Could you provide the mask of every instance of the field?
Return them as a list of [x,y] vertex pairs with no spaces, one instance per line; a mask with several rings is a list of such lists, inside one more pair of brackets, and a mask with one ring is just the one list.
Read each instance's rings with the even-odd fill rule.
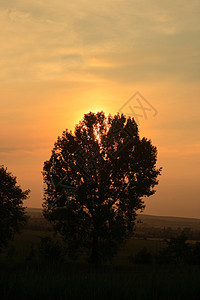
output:
[[[51,227],[47,221],[43,217],[41,209],[32,209],[28,208],[27,213],[30,217],[27,226],[23,229],[21,233],[16,235],[14,241],[10,242],[6,252],[0,257],[4,260],[10,260],[12,259],[17,262],[23,262],[28,255],[30,251],[32,245],[37,246],[38,242],[40,241],[40,237],[49,236],[54,238],[54,233]],[[160,248],[164,247],[163,239],[153,238],[132,238],[124,245],[122,245],[121,249],[114,259],[112,264],[117,265],[124,266],[131,265],[127,257],[131,255],[135,255],[138,251],[144,247],[148,247],[146,248],[153,253],[156,253]],[[153,226],[162,226],[165,222],[163,224],[162,218],[149,216],[145,215],[140,215],[140,220],[142,219],[143,225],[144,223],[144,228],[150,228]],[[141,227],[141,223],[139,223],[139,228]]]
[[200,230],[200,219],[190,218],[177,217],[157,216],[147,215],[143,214],[139,214],[138,216],[138,220],[140,220],[142,225],[142,226],[151,227],[166,227],[166,228],[170,227],[174,229],[179,228],[190,228],[194,230]]
[[103,267],[96,270],[90,266],[84,265],[77,265],[66,264],[62,265],[43,265],[31,266],[22,265],[2,266],[0,274],[0,281],[1,299],[94,299],[164,299],[199,299],[200,287],[199,288],[200,278],[200,272],[199,268],[186,266],[181,266],[178,268],[173,267],[137,266],[123,268],[115,267]]
[[[58,239],[43,218],[40,210],[28,210],[31,217],[28,224],[21,234],[17,235],[1,255],[0,284],[0,293],[1,299],[80,299],[179,299],[199,299],[200,291],[200,267],[193,265],[157,265],[159,264],[141,265],[131,264],[128,258],[130,255],[134,255],[145,246],[152,253],[156,253],[165,246],[163,239],[141,238],[132,238],[122,247],[118,254],[111,263],[96,268],[85,262],[82,258],[75,262],[71,261],[66,258],[64,262],[55,264],[37,260],[33,262],[27,260],[32,246],[36,249],[41,237],[48,236]],[[155,217],[142,215],[143,223],[139,222],[137,226],[147,228],[152,228],[156,226],[165,227],[167,223],[174,227],[172,229],[189,227],[193,230],[199,230],[199,220],[190,219],[174,218],[174,223],[169,223],[170,217]]]
[[[36,247],[41,237],[49,236],[54,238],[53,232],[42,231],[32,230],[26,230],[28,229],[22,231],[22,233],[16,236],[14,241],[10,243],[8,247],[7,246],[7,251],[3,253],[0,257],[5,261],[6,260],[8,261],[13,260],[17,262],[23,262],[28,255],[30,251],[32,243]],[[148,240],[140,239],[131,239],[124,245],[123,245],[121,249],[114,259],[113,262],[114,265],[124,266],[131,265],[127,257],[131,255],[135,255],[138,251],[144,247],[148,247],[146,248],[153,253],[156,253],[160,248],[164,247],[164,242],[161,240],[156,240],[146,239]]]

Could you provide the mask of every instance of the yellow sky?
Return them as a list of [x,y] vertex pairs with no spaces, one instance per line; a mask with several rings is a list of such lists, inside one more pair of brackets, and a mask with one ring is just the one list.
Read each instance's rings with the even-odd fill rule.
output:
[[[57,138],[66,128],[73,129],[76,123],[89,111],[104,110],[106,114],[116,114],[135,92],[139,91],[158,113],[154,117],[152,109],[148,111],[147,119],[138,116],[140,135],[151,139],[158,148],[158,167],[164,167],[156,195],[147,199],[145,213],[160,215],[187,216],[200,218],[200,97],[200,41],[199,37],[200,31],[200,2],[195,0],[187,1],[130,0],[124,1],[115,0],[97,2],[76,0],[72,3],[62,0],[24,1],[9,0],[0,2],[0,24],[1,28],[0,67],[0,164],[4,164],[17,178],[22,188],[31,188],[31,197],[25,205],[32,207],[40,207],[42,202],[42,177],[41,173],[44,161],[49,159],[53,145]],[[130,113],[130,106],[137,106],[137,101],[135,97],[125,108],[125,113]],[[134,112],[140,115],[141,111],[136,108]]]

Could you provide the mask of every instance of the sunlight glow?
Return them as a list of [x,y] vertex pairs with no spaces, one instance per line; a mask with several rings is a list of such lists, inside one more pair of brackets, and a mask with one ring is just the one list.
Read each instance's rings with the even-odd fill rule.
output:
[[100,144],[101,143],[101,139],[99,125],[98,123],[96,128],[94,128],[95,141],[96,141]]
[[[102,132],[100,132],[100,124],[98,123],[96,127],[94,129],[95,140],[98,141],[99,145],[101,142],[101,138]],[[109,129],[109,126],[105,120],[106,126],[106,128],[104,134],[107,134]]]

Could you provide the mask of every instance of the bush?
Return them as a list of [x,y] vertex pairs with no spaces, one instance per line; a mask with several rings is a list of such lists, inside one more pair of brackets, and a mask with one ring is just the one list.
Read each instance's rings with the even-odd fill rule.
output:
[[32,243],[29,250],[27,255],[26,258],[26,262],[29,263],[33,263],[31,262],[35,261],[36,255],[35,245]]
[[200,242],[197,242],[192,248],[191,262],[194,264],[199,265],[200,265]]
[[156,258],[157,262],[162,264],[163,263],[172,263],[177,264],[186,263],[190,263],[191,259],[191,253],[192,249],[190,245],[185,241],[187,241],[187,237],[183,234],[182,234],[175,238],[170,239],[170,241],[166,241],[167,245],[167,247],[159,251],[159,252]]
[[48,237],[42,237],[40,238],[40,242],[38,248],[39,252],[39,256],[42,261],[52,262],[53,263],[57,263],[63,261],[66,252],[63,246],[57,241],[53,241],[52,238],[47,236]]
[[140,264],[148,264],[152,263],[153,259],[153,258],[152,254],[148,251],[146,247],[142,248],[135,256],[129,256],[128,258],[131,263]]

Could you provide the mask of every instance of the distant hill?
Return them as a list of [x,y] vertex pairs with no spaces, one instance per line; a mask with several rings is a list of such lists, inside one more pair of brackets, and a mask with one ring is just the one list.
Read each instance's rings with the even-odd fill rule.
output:
[[[200,230],[200,219],[192,218],[175,217],[165,216],[157,216],[151,215],[139,214],[137,218],[137,222],[138,220],[137,226],[150,227],[148,226],[155,227],[170,227],[174,229],[179,227],[179,228],[183,229],[184,228],[190,228],[194,230]],[[139,222],[141,221],[142,223]]]
[[[136,225],[136,227],[149,227],[166,228],[170,227],[173,229],[179,228],[181,229],[186,228],[190,228],[193,230],[200,230],[200,219],[190,218],[177,217],[163,216],[158,216],[142,214],[138,214]],[[40,208],[27,208],[26,210],[27,214],[31,216],[32,219],[37,219],[44,218],[42,214],[42,209]]]
[[43,217],[42,210],[42,208],[26,208],[26,213],[32,217],[32,218],[36,218]]

